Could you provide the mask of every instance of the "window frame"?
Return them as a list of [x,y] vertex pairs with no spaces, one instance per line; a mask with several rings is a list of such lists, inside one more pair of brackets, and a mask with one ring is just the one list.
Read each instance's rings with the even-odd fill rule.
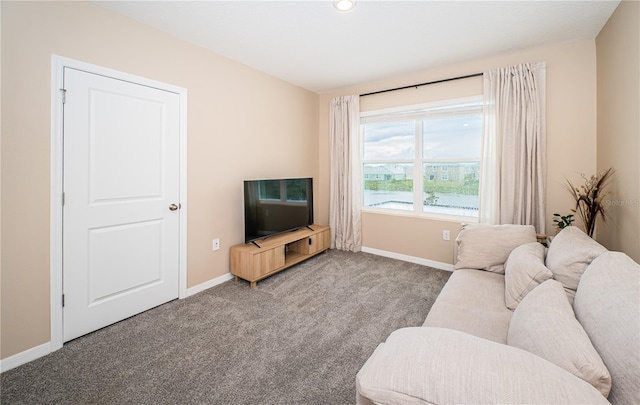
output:
[[[428,218],[470,222],[479,222],[480,212],[479,206],[476,216],[467,216],[443,213],[425,212],[423,203],[424,183],[430,179],[430,175],[422,172],[424,165],[430,163],[437,167],[439,163],[453,162],[457,163],[478,162],[482,171],[482,162],[481,155],[478,159],[458,158],[425,158],[423,151],[424,134],[422,128],[422,122],[429,113],[437,116],[437,110],[444,110],[469,105],[469,109],[476,109],[482,113],[483,103],[483,95],[472,96],[390,108],[361,112],[360,116],[361,120],[359,131],[359,140],[362,193],[366,192],[364,187],[365,181],[364,166],[368,164],[413,164],[413,208],[409,210],[365,206],[363,197],[361,204],[360,211],[390,215]],[[403,118],[415,120],[415,150],[413,159],[365,159],[364,124],[369,123],[379,123],[400,120]],[[433,172],[435,182],[441,176],[444,170],[448,177],[448,169]],[[370,118],[384,115],[394,119]],[[482,130],[480,135],[482,139],[484,129],[482,125]],[[424,118],[420,118],[422,114]]]

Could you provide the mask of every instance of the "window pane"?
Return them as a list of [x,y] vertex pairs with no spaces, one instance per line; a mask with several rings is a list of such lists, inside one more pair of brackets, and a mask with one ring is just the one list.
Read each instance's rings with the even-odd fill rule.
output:
[[307,179],[291,179],[286,181],[286,196],[287,201],[306,201],[307,195],[306,196],[307,188]]
[[413,164],[403,164],[389,163],[387,164],[364,164],[364,198],[363,200],[364,206],[413,211]]
[[281,200],[280,191],[280,180],[265,180],[259,182],[259,195],[261,200]]
[[414,121],[403,121],[401,122],[392,122],[369,124],[364,125],[364,160],[382,160],[405,159],[415,159],[415,125]]
[[423,212],[475,217],[478,217],[478,191],[480,162],[468,162],[448,163],[432,162],[423,164],[423,177],[424,181],[423,194]]
[[449,117],[428,119],[423,121],[423,158],[450,159],[479,159],[480,155],[482,124],[482,119],[481,114],[465,114],[465,115]]

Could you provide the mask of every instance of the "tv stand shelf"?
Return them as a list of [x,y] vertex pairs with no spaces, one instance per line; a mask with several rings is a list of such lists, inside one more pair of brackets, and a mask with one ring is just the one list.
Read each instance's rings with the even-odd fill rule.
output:
[[259,247],[254,244],[239,244],[230,248],[230,271],[236,279],[241,278],[250,282],[251,288],[255,288],[258,281],[312,257],[329,249],[331,241],[330,228],[325,226],[311,225],[311,226],[271,237],[257,242]]

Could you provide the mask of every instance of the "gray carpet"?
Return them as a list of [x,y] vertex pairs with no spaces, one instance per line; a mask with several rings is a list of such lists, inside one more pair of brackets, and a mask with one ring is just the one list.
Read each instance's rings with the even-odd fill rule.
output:
[[376,347],[395,329],[422,324],[434,300],[449,276],[448,272],[368,254],[330,251],[260,282],[256,289],[250,289],[248,283],[229,281],[186,299],[173,301],[65,344],[63,348],[47,356],[1,374],[1,404],[342,404],[353,404],[355,400],[355,375]]

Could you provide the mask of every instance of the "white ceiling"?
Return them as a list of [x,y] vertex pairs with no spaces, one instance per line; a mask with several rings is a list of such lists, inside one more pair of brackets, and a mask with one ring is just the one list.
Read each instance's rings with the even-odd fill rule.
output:
[[100,5],[239,62],[309,90],[320,93],[352,85],[531,47],[595,38],[617,6],[620,1],[575,1],[389,1],[359,0],[354,10],[346,14],[337,12],[330,1],[237,1],[95,1]]

